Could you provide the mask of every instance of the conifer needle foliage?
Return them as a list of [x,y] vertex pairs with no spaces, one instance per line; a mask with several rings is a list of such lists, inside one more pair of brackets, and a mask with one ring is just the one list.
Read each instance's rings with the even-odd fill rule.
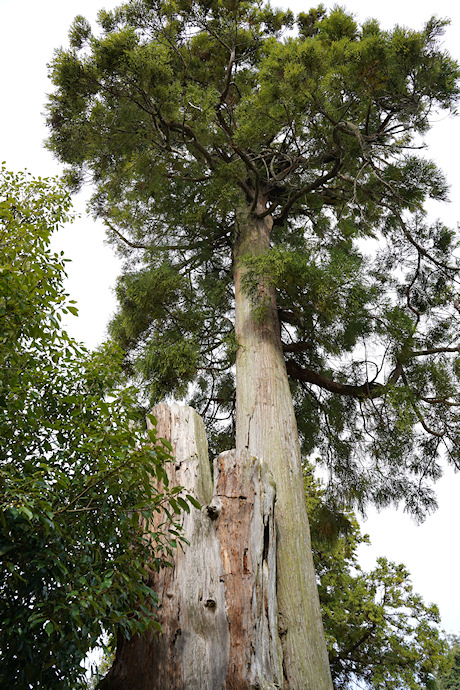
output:
[[448,200],[446,179],[424,152],[423,139],[436,112],[453,112],[458,98],[458,65],[444,52],[440,39],[448,22],[432,17],[420,31],[399,26],[385,32],[374,19],[360,25],[344,9],[318,7],[297,16],[254,0],[133,0],[110,12],[100,11],[98,33],[77,16],[70,33],[70,48],[58,50],[49,70],[55,87],[48,104],[49,146],[68,166],[67,181],[75,189],[87,180],[94,185],[91,211],[106,222],[109,238],[126,262],[117,287],[119,309],[110,330],[125,352],[127,369],[142,378],[152,402],[169,395],[186,397],[207,420],[215,449],[231,446],[234,398],[233,251],[239,232],[239,212],[243,208],[255,217],[272,217],[271,249],[261,257],[247,257],[246,290],[254,296],[254,308],[264,319],[264,305],[257,297],[260,277],[275,286],[285,356],[304,453],[315,456],[330,470],[330,492],[364,510],[369,500],[381,506],[400,499],[419,518],[436,505],[431,483],[441,475],[440,456],[460,467],[460,373],[458,236],[440,221],[431,223],[423,207],[426,199]]

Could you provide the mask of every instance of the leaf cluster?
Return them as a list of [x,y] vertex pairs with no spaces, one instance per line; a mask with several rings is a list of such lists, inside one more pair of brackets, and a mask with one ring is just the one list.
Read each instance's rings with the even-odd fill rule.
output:
[[[164,465],[171,459],[170,447],[151,430],[147,441],[136,410],[137,394],[133,388],[119,386],[122,359],[116,348],[110,345],[91,355],[60,327],[61,314],[77,312],[64,291],[65,263],[63,257],[52,252],[49,245],[52,232],[69,217],[69,197],[57,183],[1,170],[0,177],[0,317],[3,331],[0,340],[0,434],[2,441],[0,452],[0,687],[71,688],[83,675],[82,661],[104,632],[130,635],[159,626],[155,619],[156,595],[149,586],[151,572],[167,561],[181,537],[174,515],[197,501],[179,495],[180,487],[169,487]],[[153,528],[152,518],[160,513],[164,517]]]
[[450,636],[448,640],[449,644],[449,649],[446,667],[437,677],[437,681],[436,685],[433,685],[433,690],[458,690],[460,687],[460,646],[458,636]]

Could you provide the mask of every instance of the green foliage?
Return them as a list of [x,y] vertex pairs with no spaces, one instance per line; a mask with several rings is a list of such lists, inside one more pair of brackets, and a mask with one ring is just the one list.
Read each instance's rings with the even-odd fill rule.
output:
[[[167,395],[185,396],[206,419],[215,452],[232,437],[234,422],[233,264],[244,219],[272,218],[273,227],[265,256],[247,258],[247,288],[256,297],[261,278],[275,286],[282,338],[304,455],[313,453],[328,467],[331,493],[363,510],[369,501],[381,506],[402,500],[419,519],[436,506],[431,484],[440,476],[441,448],[450,462],[460,467],[458,235],[440,223],[428,223],[423,207],[426,199],[446,200],[448,187],[438,168],[420,153],[420,142],[437,110],[454,111],[459,97],[459,66],[443,51],[440,39],[447,22],[432,17],[419,32],[400,27],[385,32],[374,19],[360,26],[344,9],[318,7],[295,17],[252,0],[168,1],[137,0],[100,14],[98,35],[79,17],[70,31],[71,48],[57,51],[50,70],[55,89],[48,103],[49,146],[68,167],[67,181],[73,189],[89,178],[96,187],[90,208],[107,223],[109,237],[126,262],[118,284],[119,310],[112,324],[112,336],[124,349],[126,370],[139,378],[151,403]],[[296,23],[299,34],[282,34]],[[253,304],[264,319],[264,303]]]
[[[155,619],[156,594],[148,587],[150,573],[168,558],[179,537],[173,515],[179,506],[190,508],[168,484],[164,468],[171,450],[151,431],[148,445],[136,414],[136,390],[119,387],[121,359],[115,347],[109,345],[91,355],[60,328],[61,314],[77,311],[64,292],[65,260],[50,250],[50,234],[69,218],[69,197],[57,183],[1,170],[0,176],[0,424],[0,565],[0,686],[6,688],[73,688],[83,674],[81,662],[103,633],[120,631],[125,637],[158,625]],[[145,526],[160,509],[167,511],[165,521],[157,530]]]
[[460,639],[454,635],[449,638],[450,647],[448,655],[447,664],[445,670],[438,675],[437,680],[437,685],[434,686],[435,690],[460,690]]
[[312,544],[334,687],[338,689],[366,688],[418,690],[433,683],[438,670],[446,667],[447,646],[439,631],[440,616],[436,606],[425,604],[420,596],[413,591],[409,574],[405,567],[379,557],[376,568],[368,573],[362,571],[357,561],[357,550],[359,545],[368,541],[368,537],[362,535],[355,517],[352,512],[342,513],[335,505],[328,503],[323,491],[308,472],[306,476],[306,490],[311,524]]

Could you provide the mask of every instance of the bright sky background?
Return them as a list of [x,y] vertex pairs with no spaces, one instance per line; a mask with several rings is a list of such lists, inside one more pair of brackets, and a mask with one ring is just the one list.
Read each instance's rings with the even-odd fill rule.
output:
[[[0,0],[0,73],[1,96],[0,119],[0,158],[13,171],[28,169],[33,175],[45,177],[59,174],[61,168],[41,144],[46,137],[43,114],[46,95],[53,89],[47,78],[47,65],[56,47],[67,46],[67,31],[74,17],[82,13],[93,25],[98,10],[103,7],[109,9],[120,3],[110,0]],[[379,555],[404,563],[411,572],[415,590],[422,594],[425,600],[439,604],[444,628],[451,633],[460,633],[460,551],[458,533],[460,518],[460,476],[449,471],[437,486],[440,509],[421,526],[416,526],[409,516],[395,510],[371,511],[363,529],[371,535],[372,547],[363,547],[361,557],[363,567],[370,568]],[[92,348],[103,340],[108,319],[115,308],[113,289],[119,265],[110,248],[104,245],[104,228],[86,216],[84,198],[77,198],[74,205],[83,216],[72,225],[62,230],[56,240],[56,248],[63,249],[70,260],[68,290],[72,298],[77,300],[81,315],[68,323],[68,331]],[[438,2],[389,0],[376,3],[363,0],[349,0],[341,3],[360,20],[372,16],[379,20],[383,28],[391,28],[396,22],[418,30],[434,12],[439,17],[450,17],[453,23],[446,33],[444,47],[460,61],[460,3],[448,0]],[[440,116],[433,124],[434,131],[429,135],[430,154],[442,168],[451,184],[451,204],[434,210],[447,224],[456,225],[460,217],[460,169],[458,163],[460,132],[460,120]],[[298,0],[271,1],[273,5],[281,4],[297,12],[306,10],[320,2],[305,3]]]

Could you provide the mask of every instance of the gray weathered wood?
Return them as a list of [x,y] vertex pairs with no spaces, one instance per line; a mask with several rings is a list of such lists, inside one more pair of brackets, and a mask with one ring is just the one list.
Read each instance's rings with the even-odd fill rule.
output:
[[150,634],[127,641],[120,640],[114,665],[103,683],[103,688],[113,690],[208,690],[283,687],[283,674],[276,591],[276,537],[274,523],[275,484],[265,465],[246,450],[225,452],[215,460],[212,474],[203,422],[192,408],[161,404],[152,411],[158,422],[158,434],[172,443],[175,460],[168,469],[170,481],[183,486],[201,502],[202,509],[182,514],[183,534],[191,544],[175,554],[173,569],[166,568],[156,575],[152,586],[159,593],[161,603],[158,613],[164,632],[156,638]]

